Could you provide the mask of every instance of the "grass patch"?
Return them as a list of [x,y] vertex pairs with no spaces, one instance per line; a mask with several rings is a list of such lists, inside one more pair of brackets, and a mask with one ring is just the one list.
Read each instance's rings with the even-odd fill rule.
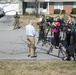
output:
[[26,61],[28,62],[20,61],[8,61],[4,62],[6,61],[1,61],[0,64],[0,75],[76,75],[76,62],[70,62],[64,61],[66,62],[61,61],[63,62],[59,61]]
[[28,23],[28,22],[29,19],[33,19],[34,21],[34,26],[37,30],[39,27],[37,24],[37,23],[39,19],[40,18],[38,18],[34,16],[21,16],[20,19],[20,26],[25,27]]

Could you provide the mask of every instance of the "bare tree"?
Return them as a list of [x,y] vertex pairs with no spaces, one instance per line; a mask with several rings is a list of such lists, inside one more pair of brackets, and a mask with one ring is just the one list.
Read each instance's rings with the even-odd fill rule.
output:
[[[39,16],[38,11],[38,6],[39,0],[28,0],[28,2],[31,2],[29,1],[34,2],[35,10],[35,14],[37,18]],[[24,2],[24,0],[20,0],[23,2]]]
[[37,0],[35,0],[35,7],[36,13],[36,17],[39,17],[38,10],[38,5],[39,1]]

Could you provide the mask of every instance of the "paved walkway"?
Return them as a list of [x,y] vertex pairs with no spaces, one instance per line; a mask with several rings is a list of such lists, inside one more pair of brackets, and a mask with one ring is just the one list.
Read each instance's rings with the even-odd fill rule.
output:
[[0,30],[13,30],[13,26],[12,26],[14,22],[14,20],[13,16],[5,16],[1,18],[0,19]]
[[[25,29],[23,28],[22,28],[18,30],[11,30],[13,29],[9,27],[12,26],[14,20],[13,17],[8,17],[6,16],[0,19],[0,60],[62,60],[62,59],[63,56],[61,52],[59,58],[58,55],[58,51],[60,50],[53,48],[53,49],[48,55],[47,52],[48,50],[49,52],[50,46],[49,44],[50,42],[43,46],[42,47],[42,43],[37,44],[38,36],[38,30],[37,33],[35,41],[36,40],[35,44],[36,42],[36,49],[37,47],[36,52],[37,56],[38,57],[34,58],[27,57],[27,45],[25,33]],[[52,39],[51,37],[51,41],[54,41]],[[65,50],[64,47],[63,48],[62,46],[63,50]],[[49,35],[47,36],[50,36],[50,32]],[[9,20],[6,19],[7,17],[8,19]]]
[[53,51],[48,54],[47,53],[48,49],[49,51],[50,46],[47,42],[47,45],[46,46],[42,46],[41,47],[42,43],[39,43],[37,46],[38,35],[37,35],[35,40],[36,40],[35,44],[36,43],[37,50],[36,48],[37,57],[35,58],[33,58],[27,57],[27,44],[26,40],[25,31],[23,27],[22,29],[16,30],[12,31],[14,30],[8,31],[3,31],[5,30],[0,31],[0,59],[2,60],[6,59],[13,60],[61,60],[62,56],[63,57],[61,53],[60,52],[60,57],[58,57],[58,49],[55,49],[54,47]]

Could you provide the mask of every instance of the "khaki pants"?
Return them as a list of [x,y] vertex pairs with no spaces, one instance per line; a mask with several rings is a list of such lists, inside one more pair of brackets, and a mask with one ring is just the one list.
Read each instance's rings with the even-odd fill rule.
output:
[[35,55],[35,38],[32,36],[27,36],[28,48],[28,55],[33,56]]
[[14,24],[14,29],[17,28],[19,28],[19,21],[15,21]]

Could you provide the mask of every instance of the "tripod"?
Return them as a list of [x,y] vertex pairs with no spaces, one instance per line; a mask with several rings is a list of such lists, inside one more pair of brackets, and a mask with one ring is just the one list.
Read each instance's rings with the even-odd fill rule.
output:
[[[65,52],[61,43],[59,44],[59,49],[58,49],[58,57],[60,56],[61,53],[63,57],[65,56]],[[42,45],[46,44],[47,41],[47,36],[51,28],[51,33],[52,33],[52,29],[53,27],[51,25],[48,28],[47,32],[46,31],[45,39]],[[47,51],[47,54],[48,54],[53,51],[53,45],[50,43],[50,47],[49,50]],[[48,42],[50,41],[48,40]],[[52,35],[52,34],[51,34]],[[50,42],[51,42],[51,41]]]
[[48,29],[44,37],[44,40],[42,45],[43,47],[45,43],[46,45],[47,37],[47,36],[51,28],[51,37],[52,35],[52,27],[53,26],[49,25]]
[[[62,44],[60,42],[58,52],[58,56],[59,58],[62,53],[62,57],[63,59],[66,55],[66,53],[64,49]],[[50,47],[48,51],[47,50],[47,54],[50,54],[50,51],[52,54],[54,46],[50,43]]]

